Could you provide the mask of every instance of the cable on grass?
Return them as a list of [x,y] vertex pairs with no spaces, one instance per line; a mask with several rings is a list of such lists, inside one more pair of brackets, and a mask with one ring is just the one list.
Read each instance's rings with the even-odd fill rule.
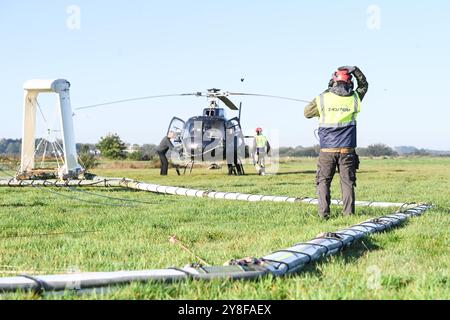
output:
[[38,188],[39,190],[43,190],[50,193],[63,197],[81,202],[83,202],[96,205],[101,205],[119,207],[134,207],[136,206],[125,204],[119,204],[100,202],[87,200],[76,197],[71,196],[54,191],[42,187],[37,185],[33,185],[31,186]]
[[149,202],[135,199],[131,199],[116,197],[109,196],[96,193],[90,192],[76,188],[77,187],[72,187],[68,186],[69,190],[86,194],[99,197],[110,199],[123,201],[128,202],[140,203],[147,204],[151,204],[153,205],[158,203],[153,202]]
[[9,239],[25,238],[38,237],[56,236],[67,235],[79,234],[94,233],[101,232],[98,230],[88,230],[84,231],[73,231],[63,232],[47,233],[27,234],[11,236],[4,236],[0,237],[0,240]]

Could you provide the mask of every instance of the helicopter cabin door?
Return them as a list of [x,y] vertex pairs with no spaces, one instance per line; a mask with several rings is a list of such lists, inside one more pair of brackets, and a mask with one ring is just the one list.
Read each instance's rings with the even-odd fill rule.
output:
[[[177,117],[173,117],[168,128],[167,133],[168,134],[172,130],[175,134],[175,138],[174,136],[173,143],[174,147],[172,156],[175,157],[181,157],[183,152],[183,142],[182,137],[185,125],[185,121]],[[172,160],[174,160],[173,157]]]
[[239,117],[234,118],[230,119],[226,122],[227,137],[226,150],[226,154],[227,160],[230,164],[230,159],[233,159],[232,163],[236,164],[241,161],[237,159],[245,158],[247,147],[245,144],[244,138],[241,127]]
[[177,141],[181,142],[181,138],[185,124],[185,121],[177,117],[173,117],[171,121],[166,134],[167,134],[171,131],[175,132],[175,136],[174,140]]

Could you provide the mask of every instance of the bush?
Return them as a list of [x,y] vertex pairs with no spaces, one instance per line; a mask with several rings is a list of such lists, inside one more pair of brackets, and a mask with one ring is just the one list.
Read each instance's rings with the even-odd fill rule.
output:
[[141,150],[143,154],[142,160],[149,160],[155,157],[157,153],[156,154],[156,150],[155,150],[157,146],[153,144],[144,144],[143,146],[142,144]]
[[91,152],[89,145],[82,145],[81,147],[81,151],[79,157],[80,163],[86,171],[87,171],[98,166],[99,163],[97,157],[92,153]]
[[117,160],[118,159],[123,159],[127,157],[125,152],[126,146],[124,142],[120,138],[117,134],[109,134],[106,136],[101,138],[97,146],[101,153],[101,155],[109,159]]
[[399,154],[390,147],[384,144],[373,144],[371,145],[370,145],[366,148],[359,148],[357,149],[357,153],[362,156],[376,157],[387,156],[396,156]]
[[279,155],[281,156],[294,157],[316,157],[318,156],[320,151],[320,147],[318,146],[306,147],[298,146],[294,148],[290,147],[280,147],[279,151]]
[[144,156],[144,155],[142,151],[135,151],[133,152],[128,154],[128,159],[131,160],[135,161],[139,161],[143,160]]

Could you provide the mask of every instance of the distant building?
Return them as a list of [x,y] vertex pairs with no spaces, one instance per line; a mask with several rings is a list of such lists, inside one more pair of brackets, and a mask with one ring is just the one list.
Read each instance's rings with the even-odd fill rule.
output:
[[136,144],[130,145],[131,144],[126,144],[126,147],[125,152],[129,154],[134,153],[132,152],[136,152],[141,150],[141,147],[140,146]]

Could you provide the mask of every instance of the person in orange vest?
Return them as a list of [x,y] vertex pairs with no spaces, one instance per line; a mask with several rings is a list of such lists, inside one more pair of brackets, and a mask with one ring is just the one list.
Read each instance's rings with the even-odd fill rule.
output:
[[268,140],[262,133],[262,128],[258,127],[256,130],[256,135],[254,138],[254,144],[253,148],[254,152],[254,164],[257,171],[259,175],[265,175],[265,158],[268,153],[269,153],[271,148]]

